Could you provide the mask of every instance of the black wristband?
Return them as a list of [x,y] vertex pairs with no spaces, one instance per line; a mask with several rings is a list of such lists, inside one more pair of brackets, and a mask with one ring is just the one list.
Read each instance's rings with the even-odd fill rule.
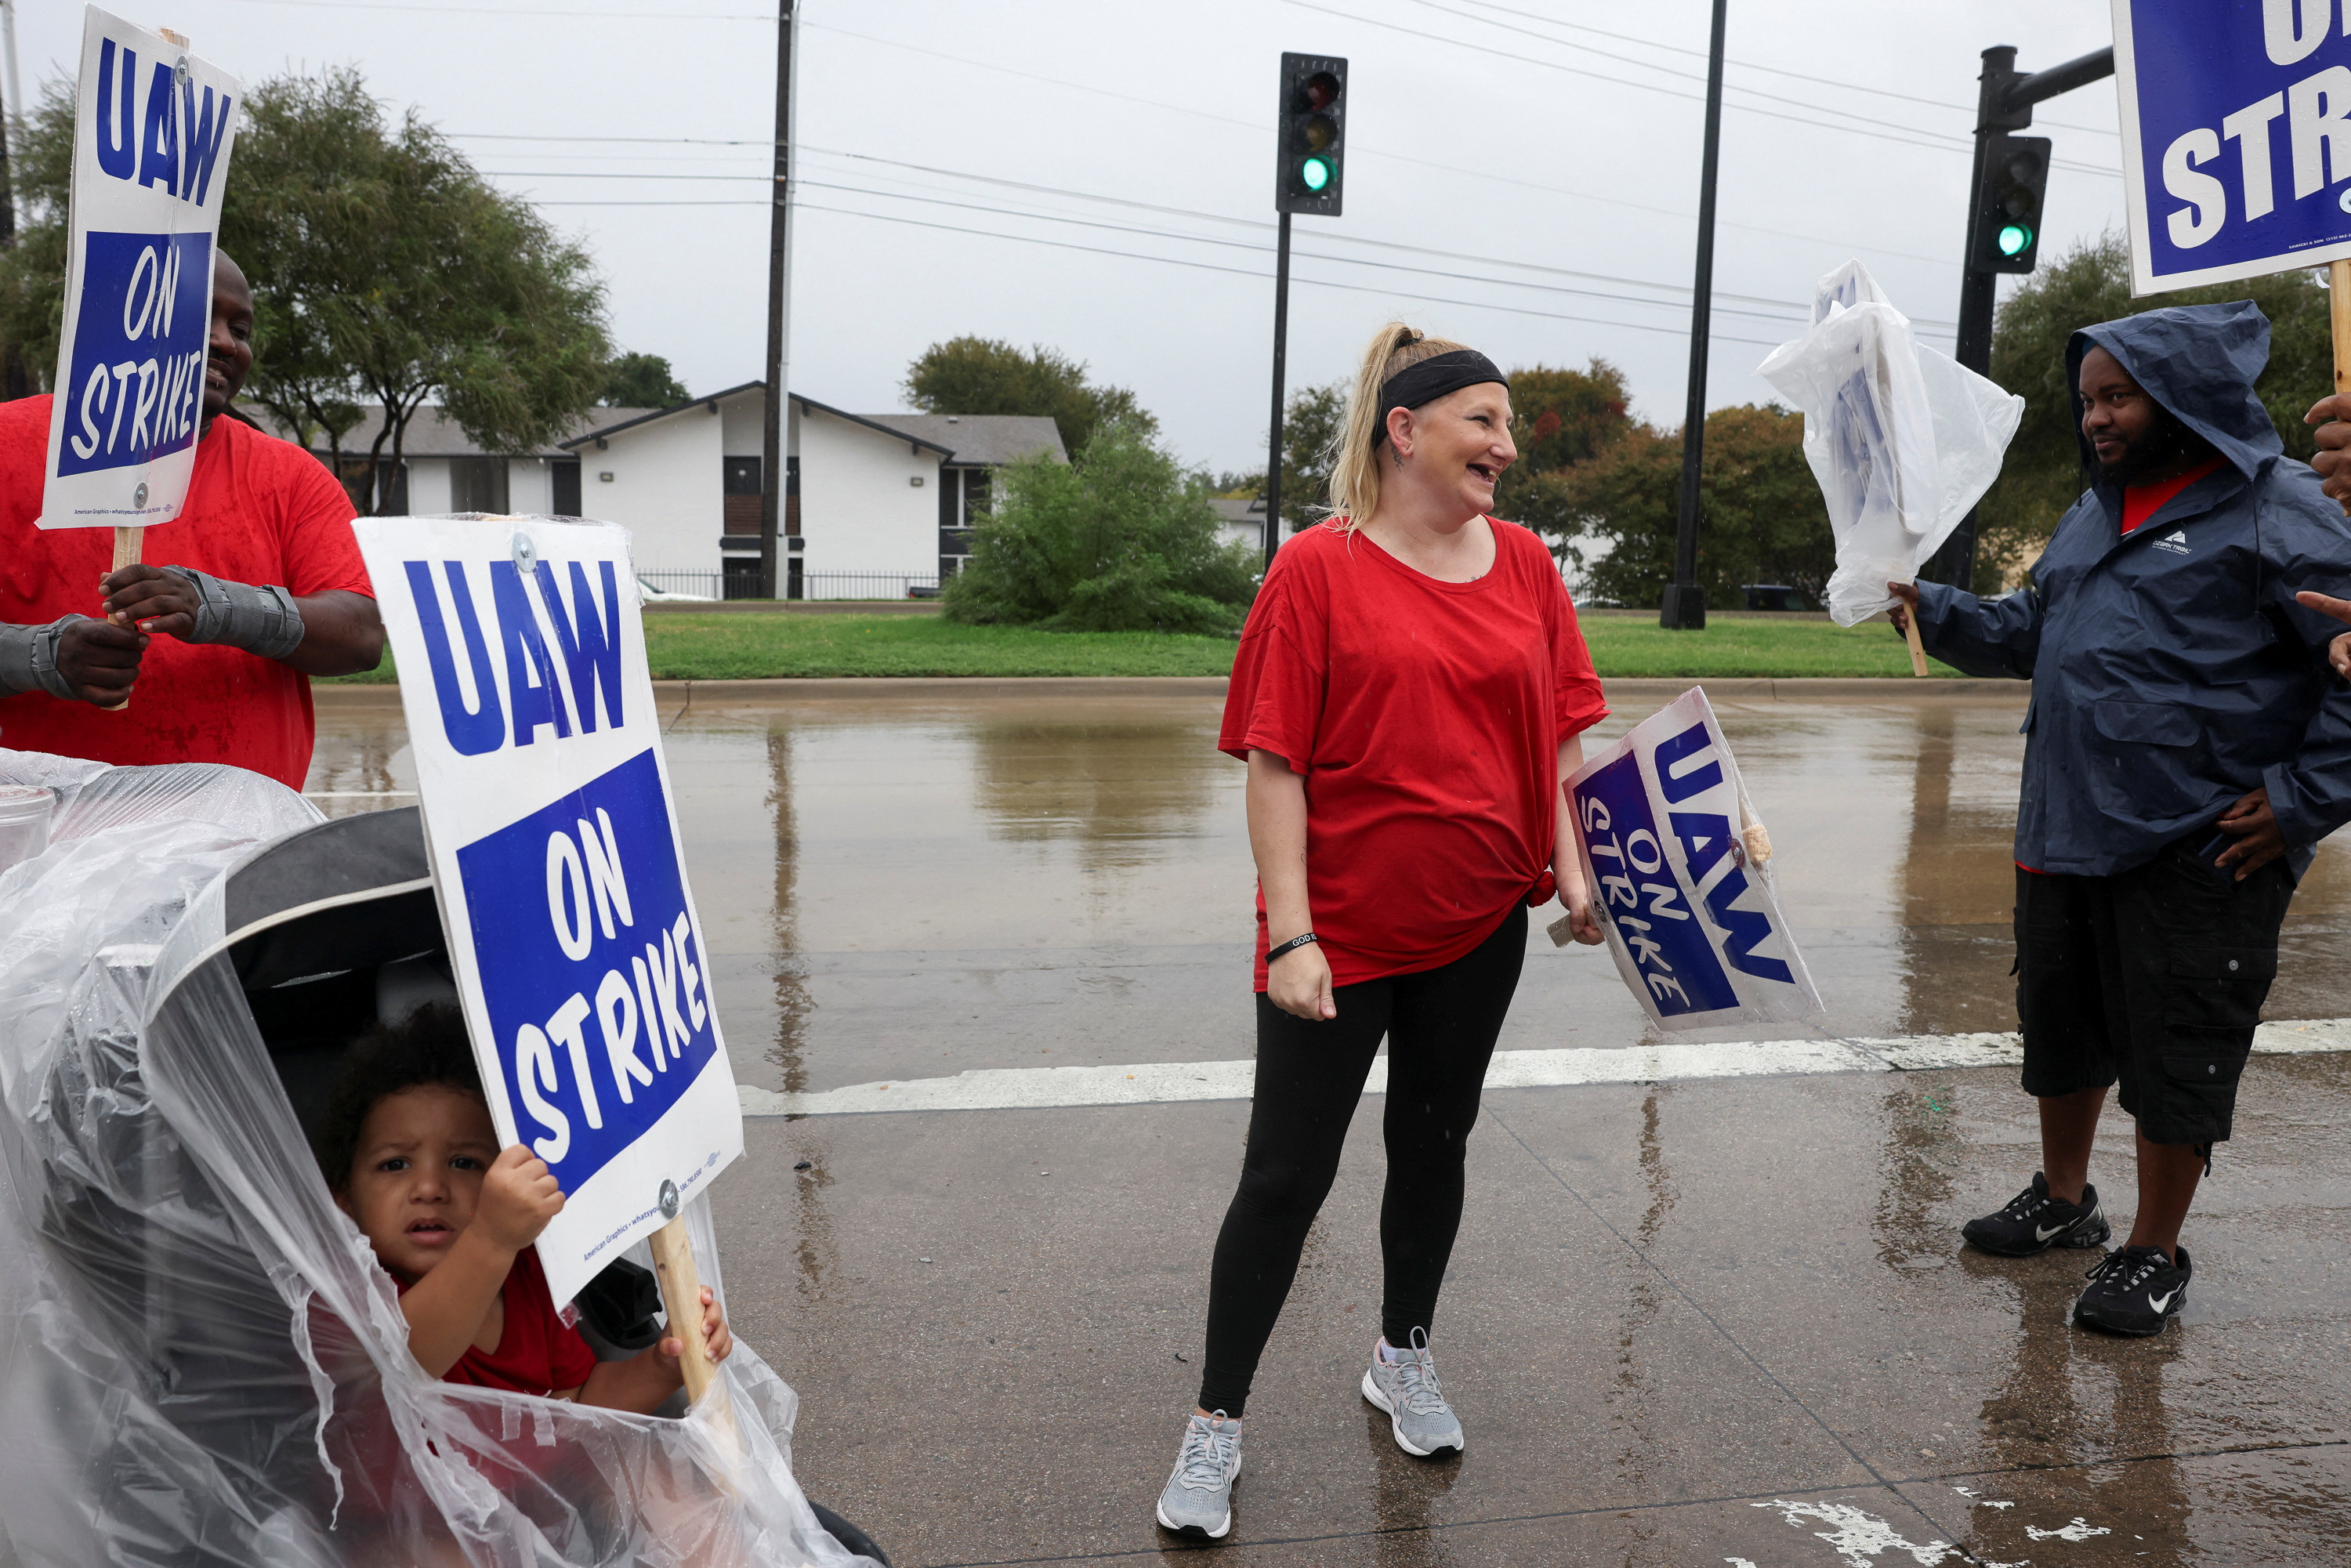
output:
[[1269,967],[1272,961],[1293,950],[1308,945],[1317,943],[1319,939],[1313,932],[1310,930],[1278,946],[1270,948],[1267,956]]

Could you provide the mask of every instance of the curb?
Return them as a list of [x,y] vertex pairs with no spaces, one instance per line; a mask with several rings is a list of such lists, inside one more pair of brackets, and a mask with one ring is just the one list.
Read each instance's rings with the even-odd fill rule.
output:
[[[983,696],[1222,697],[1229,683],[1225,676],[1035,676],[1028,677],[872,677],[786,678],[653,682],[657,696],[711,706],[768,706],[789,701]],[[1604,682],[1612,705],[1669,702],[1692,687],[1704,686],[1711,699],[1721,702],[1917,701],[2019,704],[2030,696],[2030,682],[1890,676],[1855,677],[1622,678]],[[312,685],[315,706],[337,712],[399,711],[401,689],[394,684]]]

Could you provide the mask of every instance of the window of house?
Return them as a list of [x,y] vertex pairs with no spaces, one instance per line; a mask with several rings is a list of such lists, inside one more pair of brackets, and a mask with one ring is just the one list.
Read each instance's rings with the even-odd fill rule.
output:
[[509,510],[507,465],[505,458],[490,456],[469,456],[450,458],[451,510],[455,513],[505,513]]
[[758,536],[761,523],[763,460],[757,456],[731,456],[723,458],[724,533],[732,536]]
[[580,461],[576,457],[554,459],[549,464],[551,512],[558,517],[582,517],[581,476]]

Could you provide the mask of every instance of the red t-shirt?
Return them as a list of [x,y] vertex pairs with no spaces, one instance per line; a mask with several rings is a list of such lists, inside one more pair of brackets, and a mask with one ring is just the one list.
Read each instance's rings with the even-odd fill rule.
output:
[[[1511,904],[1550,897],[1557,798],[1556,749],[1608,712],[1555,559],[1531,531],[1489,518],[1497,551],[1491,570],[1471,583],[1443,582],[1410,568],[1365,538],[1328,522],[1292,538],[1279,552],[1251,610],[1237,653],[1218,746],[1235,758],[1267,749],[1304,777],[1308,806],[1308,880],[1312,922],[1336,986],[1435,968],[1463,956],[1487,936]],[[1255,986],[1265,989],[1268,938],[1262,889],[1258,899]]]
[[[470,1347],[443,1376],[443,1381],[544,1396],[581,1386],[598,1364],[596,1355],[575,1328],[565,1324],[556,1312],[534,1247],[520,1250],[501,1289],[504,1320],[499,1344],[492,1353]],[[398,1287],[403,1295],[412,1285],[402,1281]]]
[[[306,781],[316,732],[308,680],[282,663],[224,645],[193,645],[158,634],[149,642],[129,709],[114,713],[36,691],[0,699],[0,746],[129,765],[187,762],[226,763],[266,774],[298,790]],[[355,509],[327,468],[305,450],[226,416],[216,418],[198,444],[188,505],[181,517],[146,531],[142,554],[150,564],[177,564],[244,584],[283,586],[298,597],[340,590],[373,596],[350,524]],[[99,614],[99,580],[110,569],[113,533],[106,527],[38,530],[51,399],[43,394],[0,404],[0,622],[43,625],[68,613]]]
[[2226,466],[2227,459],[2217,456],[2175,479],[2126,487],[2124,493],[2120,533],[2126,536],[2149,519],[2166,504],[2188,486]]

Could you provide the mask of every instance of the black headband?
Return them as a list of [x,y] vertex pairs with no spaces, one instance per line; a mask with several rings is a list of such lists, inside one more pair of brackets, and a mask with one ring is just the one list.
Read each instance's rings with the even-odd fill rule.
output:
[[1467,386],[1489,383],[1508,385],[1507,379],[1486,356],[1471,349],[1447,351],[1415,362],[1387,379],[1381,387],[1381,413],[1374,436],[1374,449],[1386,439],[1386,417],[1394,409],[1415,409]]

